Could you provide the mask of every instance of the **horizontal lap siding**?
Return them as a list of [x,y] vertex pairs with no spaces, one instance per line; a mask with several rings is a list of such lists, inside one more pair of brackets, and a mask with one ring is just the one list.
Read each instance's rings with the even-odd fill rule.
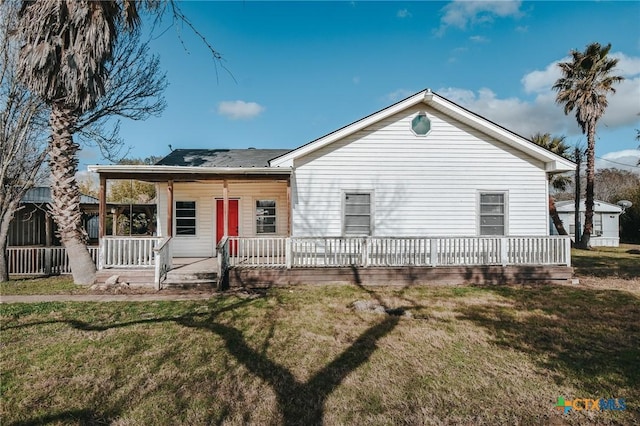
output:
[[[215,199],[223,197],[223,182],[215,182],[209,183],[195,182],[193,183],[175,183],[173,194],[174,201],[196,201],[196,236],[176,236],[173,240],[173,255],[177,257],[206,257],[214,255],[214,251],[216,232],[216,210]],[[255,201],[259,199],[276,199],[277,235],[287,235],[287,229],[288,225],[287,214],[286,182],[275,181],[271,182],[240,182],[228,181],[229,199],[239,199],[239,232],[241,236],[255,236]],[[159,235],[166,235],[167,207],[167,184],[158,184],[158,225]]]
[[412,119],[420,109],[414,109],[396,115],[345,139],[334,143],[296,161],[293,188],[293,210],[294,236],[342,235],[342,190],[374,191],[374,234],[380,236],[443,235],[477,235],[477,190],[508,191],[508,232],[512,235],[547,235],[546,179],[543,164],[527,157],[510,147],[432,110],[426,109],[432,125],[430,134],[425,137],[416,137],[410,129]]

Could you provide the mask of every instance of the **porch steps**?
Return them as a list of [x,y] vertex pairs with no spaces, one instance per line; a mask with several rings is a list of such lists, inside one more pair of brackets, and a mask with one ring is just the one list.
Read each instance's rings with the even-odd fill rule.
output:
[[218,276],[217,272],[211,271],[182,271],[179,269],[175,269],[168,272],[166,278],[162,283],[162,288],[181,288],[186,289],[201,288],[212,289],[217,287],[218,283]]

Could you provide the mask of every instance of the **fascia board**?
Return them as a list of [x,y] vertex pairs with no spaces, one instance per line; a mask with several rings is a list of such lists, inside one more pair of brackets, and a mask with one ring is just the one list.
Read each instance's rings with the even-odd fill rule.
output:
[[134,166],[128,165],[90,165],[86,168],[91,172],[102,173],[147,174],[151,173],[160,175],[164,174],[181,173],[204,174],[221,174],[219,175],[230,174],[248,175],[255,174],[269,174],[280,175],[291,172],[291,170],[283,167],[276,169],[272,167],[246,167],[242,168],[234,167],[208,167],[186,166],[169,166],[147,165],[138,165]]

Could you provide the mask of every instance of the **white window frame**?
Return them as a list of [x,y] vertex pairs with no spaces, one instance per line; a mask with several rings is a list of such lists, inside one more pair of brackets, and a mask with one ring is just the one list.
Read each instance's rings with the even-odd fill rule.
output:
[[[374,236],[374,221],[375,205],[374,190],[342,190],[341,194],[342,206],[342,213],[341,217],[342,221],[342,235],[346,237],[355,237]],[[346,227],[346,197],[350,194],[364,194],[369,195],[369,234],[347,234]]]
[[[173,235],[176,237],[185,238],[190,238],[197,237],[198,233],[199,226],[198,215],[198,202],[195,200],[175,200],[174,203],[174,231]],[[178,217],[178,210],[177,203],[193,203],[194,217],[194,234],[178,234],[178,219],[191,219],[191,217]]]
[[[494,237],[507,236],[509,235],[508,224],[508,210],[509,202],[508,191],[494,190],[479,190],[477,197],[477,235],[481,237]],[[503,195],[503,234],[482,234],[482,219],[483,215],[482,210],[482,195]],[[495,216],[495,214],[487,214],[488,215]]]
[[[266,198],[255,198],[254,201],[254,223],[255,235],[276,235],[278,230],[278,201],[274,198],[270,199]],[[258,203],[262,201],[268,201],[274,203],[274,215],[262,216],[263,217],[274,217],[274,232],[258,232],[258,219],[259,217],[257,213],[258,207]]]
[[[411,131],[415,136],[423,138],[428,136],[431,132],[433,129],[433,122],[429,116],[425,111],[419,111],[414,115],[413,115],[411,119],[410,124]],[[418,116],[424,116],[429,122],[429,129],[426,134],[421,134],[417,133],[414,129],[413,122]]]

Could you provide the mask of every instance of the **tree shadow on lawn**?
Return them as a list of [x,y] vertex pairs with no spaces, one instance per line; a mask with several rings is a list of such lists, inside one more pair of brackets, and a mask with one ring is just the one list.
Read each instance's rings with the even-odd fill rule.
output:
[[[497,287],[489,290],[514,302],[512,306],[486,304],[467,306],[459,309],[464,318],[488,329],[495,337],[496,343],[531,355],[532,360],[553,373],[557,383],[578,383],[587,396],[612,397],[624,397],[638,401],[640,393],[640,299],[630,293],[612,290],[603,291],[573,288],[565,286],[542,286],[538,287]],[[620,389],[632,390],[635,395],[619,395]]]
[[[232,356],[252,373],[268,383],[275,393],[284,425],[311,425],[323,423],[324,407],[326,400],[348,375],[368,360],[377,349],[377,342],[392,331],[400,321],[398,316],[386,315],[379,321],[366,329],[339,355],[332,361],[320,369],[306,382],[300,382],[290,370],[267,357],[265,353],[265,347],[254,349],[240,330],[220,321],[218,317],[223,313],[234,310],[254,301],[246,299],[226,306],[218,306],[214,301],[214,311],[205,313],[192,313],[176,316],[149,318],[118,323],[95,324],[73,319],[22,324],[11,328],[17,328],[43,324],[65,323],[78,330],[99,332],[142,324],[176,323],[185,327],[207,330],[219,336],[222,340],[228,352]],[[69,410],[12,423],[12,425],[43,424],[53,421],[78,421],[82,424],[107,423],[118,418],[126,404],[126,400],[118,400],[112,409],[103,405],[104,409],[99,413],[88,410]],[[267,340],[272,336],[275,319],[271,319],[272,325],[264,324],[268,331]],[[221,423],[225,419],[208,419],[212,422]]]

